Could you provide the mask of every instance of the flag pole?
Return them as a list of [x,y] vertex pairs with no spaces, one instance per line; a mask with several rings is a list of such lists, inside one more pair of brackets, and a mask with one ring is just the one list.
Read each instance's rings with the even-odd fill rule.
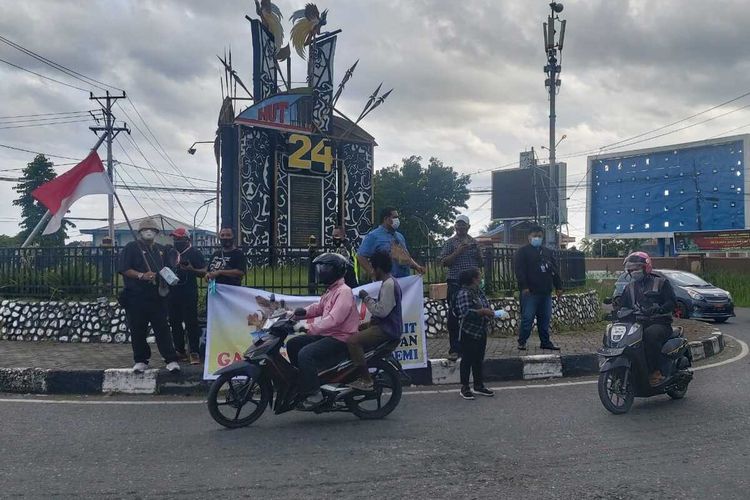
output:
[[[51,218],[52,214],[49,210],[47,210],[41,220],[37,224],[32,231],[27,237],[21,246],[21,248],[25,248],[29,246],[39,233],[46,225]],[[103,134],[98,140],[92,148],[89,154],[96,151],[106,138],[107,134]]]

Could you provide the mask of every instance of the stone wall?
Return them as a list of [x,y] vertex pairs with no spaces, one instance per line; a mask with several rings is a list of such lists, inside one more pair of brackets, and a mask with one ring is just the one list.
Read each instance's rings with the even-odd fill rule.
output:
[[[129,338],[124,311],[117,303],[104,300],[93,302],[78,302],[3,300],[0,304],[0,340],[77,342],[88,343],[128,343]],[[598,321],[600,317],[600,306],[595,291],[582,294],[565,295],[560,299],[553,299],[553,323],[558,327],[579,327],[585,324]],[[494,309],[503,308],[509,312],[510,318],[506,320],[495,320],[491,334],[495,336],[515,335],[520,319],[519,304],[515,298],[501,298],[490,301]],[[444,300],[427,300],[425,301],[428,335],[435,336],[443,334],[446,330],[447,307]]]
[[[599,300],[595,291],[585,293],[564,295],[559,299],[553,297],[553,328],[574,328],[598,321],[601,317]],[[513,336],[517,334],[517,329],[520,322],[520,306],[517,298],[509,297],[490,300],[493,309],[505,309],[510,315],[510,319],[493,321],[492,336]],[[428,336],[438,336],[446,331],[447,315],[447,306],[444,300],[427,300],[425,302]]]

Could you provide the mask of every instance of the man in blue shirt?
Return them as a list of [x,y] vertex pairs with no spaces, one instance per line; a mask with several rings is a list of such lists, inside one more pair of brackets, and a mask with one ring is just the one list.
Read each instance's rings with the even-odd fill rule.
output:
[[400,224],[398,211],[391,207],[387,207],[380,211],[380,225],[365,236],[357,253],[357,259],[361,269],[365,270],[370,277],[374,277],[374,272],[369,260],[377,251],[383,251],[390,254],[393,261],[392,277],[397,278],[410,276],[410,269],[414,269],[420,274],[424,274],[424,268],[415,262],[409,254],[404,236],[397,231]]

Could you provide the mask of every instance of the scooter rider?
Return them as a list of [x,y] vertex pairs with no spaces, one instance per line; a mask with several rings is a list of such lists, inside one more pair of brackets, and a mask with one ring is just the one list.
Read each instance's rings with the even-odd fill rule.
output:
[[653,386],[659,385],[664,380],[664,376],[658,368],[661,349],[665,341],[672,336],[672,313],[676,305],[676,298],[672,287],[666,279],[653,273],[652,260],[646,252],[633,252],[624,261],[625,271],[630,275],[631,280],[624,290],[622,295],[620,307],[639,311],[649,319],[642,321],[644,345],[647,363],[650,373],[649,383]]
[[299,368],[299,393],[306,398],[300,405],[300,409],[311,410],[321,403],[322,399],[318,371],[347,356],[347,339],[358,331],[359,323],[359,316],[351,288],[345,284],[344,276],[351,264],[346,257],[336,253],[326,253],[317,257],[313,262],[316,268],[316,281],[328,287],[319,302],[304,309],[300,308],[295,311],[295,319],[306,319],[321,318],[310,326],[301,320],[294,328],[298,331],[307,330],[307,334],[292,338],[287,343],[287,352],[291,363]]

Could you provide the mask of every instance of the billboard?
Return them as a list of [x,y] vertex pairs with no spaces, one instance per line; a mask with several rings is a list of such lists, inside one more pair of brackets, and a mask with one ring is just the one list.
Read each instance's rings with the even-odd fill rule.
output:
[[550,165],[533,166],[529,165],[524,168],[517,168],[492,171],[492,204],[491,213],[493,219],[506,220],[531,219],[545,218],[555,212],[554,207],[559,204],[561,217],[559,223],[565,223],[567,219],[566,188],[566,163],[558,163],[550,176]]
[[708,231],[722,231],[748,228],[748,215],[750,211],[750,199],[747,195],[750,184],[747,173],[750,134],[704,141],[588,157],[586,233],[588,237],[626,238],[649,238],[672,237],[675,232]]
[[683,253],[746,252],[750,251],[750,230],[740,230],[736,231],[717,231],[695,232],[676,232],[674,235],[674,241],[675,253],[679,254]]

